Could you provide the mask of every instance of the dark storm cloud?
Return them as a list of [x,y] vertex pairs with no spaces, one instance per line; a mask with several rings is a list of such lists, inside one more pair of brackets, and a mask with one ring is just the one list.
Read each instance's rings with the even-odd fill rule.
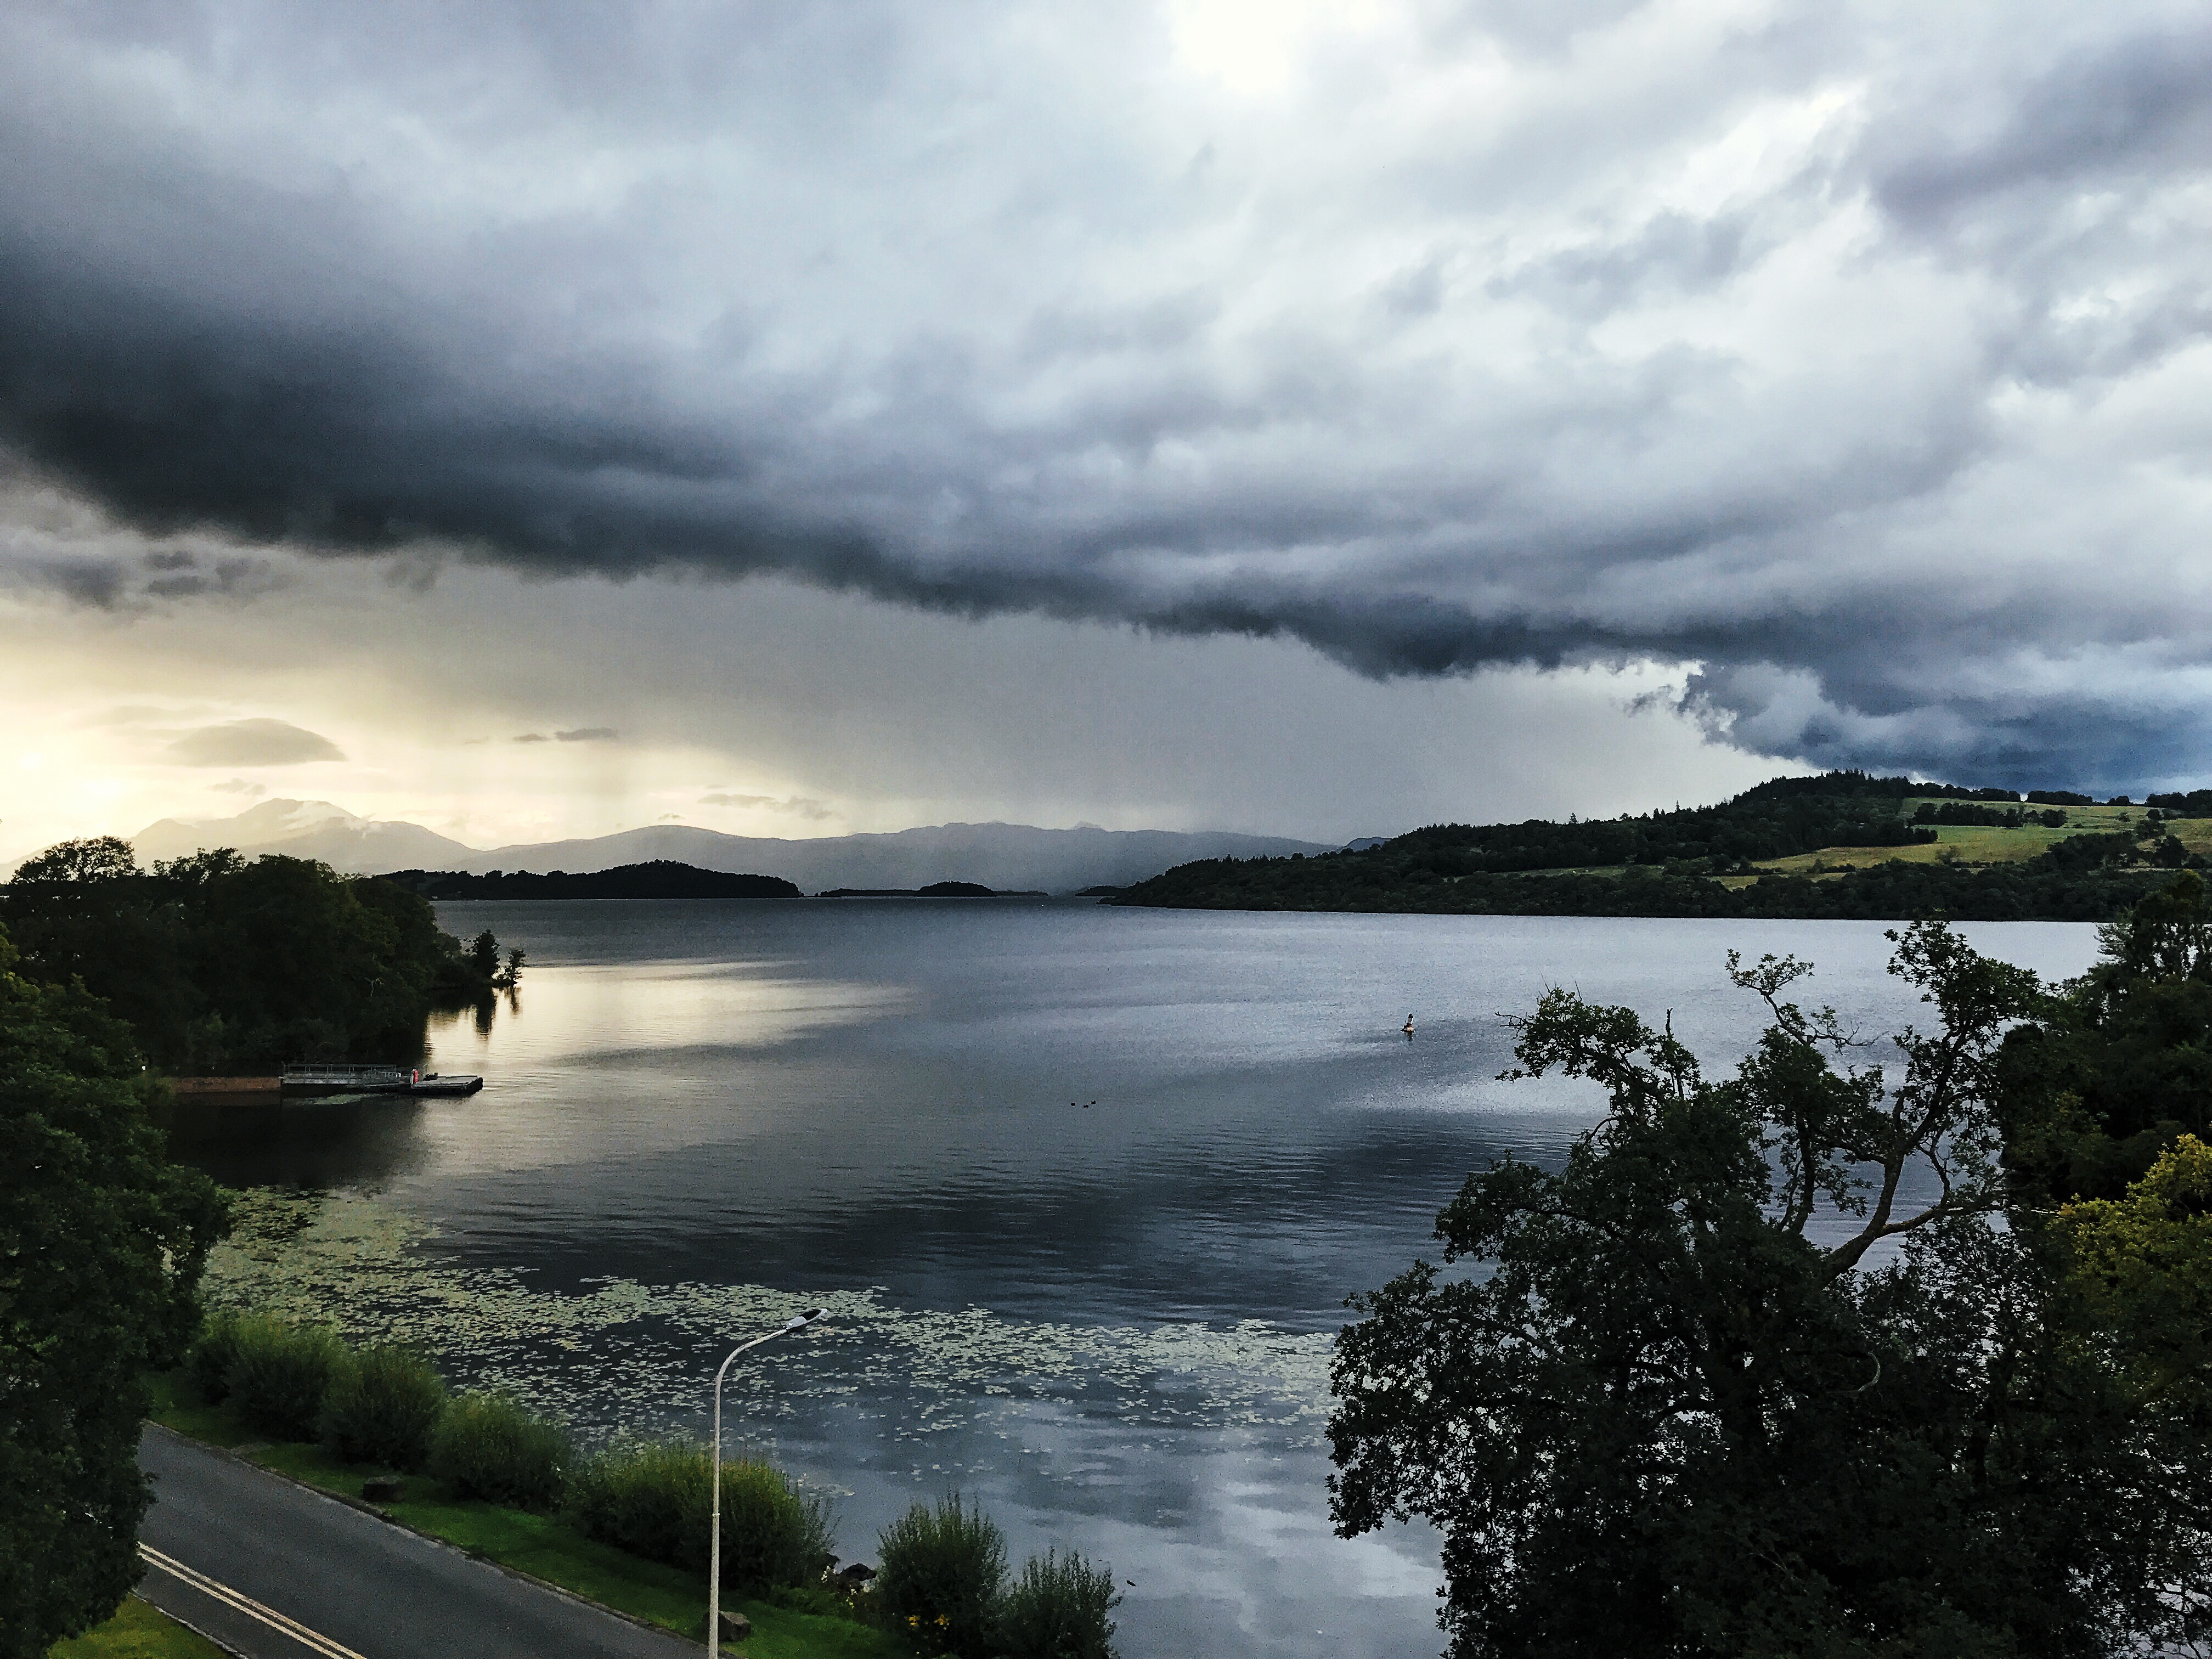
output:
[[[0,32],[0,441],[148,534],[485,560],[540,576],[779,574],[959,615],[1024,611],[1182,633],[1293,637],[1375,677],[1647,659],[1696,665],[1687,706],[1731,742],[1808,760],[2119,786],[2205,771],[2212,623],[2195,592],[2212,247],[2191,202],[2212,160],[2212,18],[2203,7],[1780,8],[1757,27],[1692,7],[1491,5],[1271,44],[1297,9],[1174,8],[1152,21],[974,15],[936,30],[905,9],[337,9],[211,1],[194,11],[17,13]],[[67,568],[86,600],[208,591],[221,564]]]

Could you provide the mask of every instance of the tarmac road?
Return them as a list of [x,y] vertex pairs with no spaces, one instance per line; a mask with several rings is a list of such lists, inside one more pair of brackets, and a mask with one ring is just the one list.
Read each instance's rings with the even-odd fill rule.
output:
[[252,1659],[655,1659],[697,1653],[698,1648],[616,1617],[150,1424],[141,1440],[140,1467],[153,1478],[156,1500],[140,1529],[148,1568],[138,1591],[146,1600]]

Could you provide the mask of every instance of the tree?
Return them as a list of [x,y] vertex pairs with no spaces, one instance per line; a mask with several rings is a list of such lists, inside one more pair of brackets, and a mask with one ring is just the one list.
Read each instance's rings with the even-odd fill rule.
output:
[[1709,1081],[1686,1046],[1632,1012],[1553,991],[1517,1027],[1516,1078],[1558,1073],[1603,1085],[1611,1109],[1553,1174],[1509,1158],[1470,1176],[1437,1222],[1449,1275],[1425,1261],[1356,1305],[1367,1316],[1341,1334],[1333,1370],[1333,1515],[1346,1536],[1419,1515],[1443,1532],[1444,1624],[1454,1656],[2089,1655],[2179,1634],[2197,1614],[2175,1596],[2172,1564],[2208,1537],[2185,1474],[2206,1468],[2185,1437],[2149,1437],[2094,1321],[2080,1318],[2060,1248],[2036,1229],[1991,1224],[2008,1193],[1998,1157],[1996,1059],[2008,1029],[2042,1005],[2032,975],[1981,957],[1940,925],[1899,934],[1892,966],[1936,1012],[1936,1030],[1899,1033],[1902,1075],[1844,1063],[1850,1044],[1832,1011],[1806,1012],[1784,999],[1808,969],[1791,959],[1729,960],[1730,977],[1765,1001],[1771,1022],[1732,1078]]
[[139,874],[135,852],[128,842],[112,836],[69,841],[51,847],[25,860],[15,871],[14,881],[39,884],[98,881]]
[[207,1073],[273,1066],[291,1059],[404,1060],[421,1051],[424,1016],[436,1004],[459,1005],[488,992],[497,952],[473,966],[421,896],[378,879],[343,877],[319,863],[269,854],[248,862],[233,849],[211,849],[139,872],[126,843],[111,839],[63,844],[30,860],[0,893],[0,911],[33,978],[58,984],[76,979],[131,1025],[143,1054],[168,1071]]
[[135,1530],[149,1498],[136,1462],[148,1373],[178,1364],[199,1319],[195,1291],[207,1253],[225,1226],[222,1203],[205,1176],[169,1164],[148,1109],[159,1085],[147,1075],[125,1028],[78,986],[36,985],[15,973],[16,951],[0,928],[0,1659],[37,1659],[54,1642],[106,1619],[138,1577]]

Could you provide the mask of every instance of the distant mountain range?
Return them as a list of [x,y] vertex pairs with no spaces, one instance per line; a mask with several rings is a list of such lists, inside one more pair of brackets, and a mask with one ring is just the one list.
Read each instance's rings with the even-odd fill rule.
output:
[[594,872],[656,860],[673,860],[707,870],[777,876],[811,892],[834,888],[916,889],[943,881],[970,882],[990,887],[1067,892],[1091,886],[1127,886],[1192,860],[1330,851],[1320,843],[1240,833],[1056,830],[1008,823],[955,823],[892,832],[805,839],[736,836],[686,825],[654,826],[591,838],[477,849],[410,823],[364,819],[328,803],[274,799],[224,820],[161,820],[131,838],[142,862],[173,859],[205,848],[232,847],[250,856],[270,852],[316,860],[351,873],[384,873],[400,870]]

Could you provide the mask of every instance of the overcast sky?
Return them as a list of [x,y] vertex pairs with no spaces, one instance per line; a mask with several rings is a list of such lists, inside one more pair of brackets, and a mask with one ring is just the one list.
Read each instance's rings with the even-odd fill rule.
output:
[[1708,799],[1782,769],[1844,764],[2104,793],[2209,780],[2212,387],[2212,8],[2193,4],[1584,3],[1105,7],[315,3],[0,9],[0,848],[292,795],[419,821],[479,843],[677,818],[757,833],[820,834],[957,817],[1257,829],[1326,837],[1473,818]]

